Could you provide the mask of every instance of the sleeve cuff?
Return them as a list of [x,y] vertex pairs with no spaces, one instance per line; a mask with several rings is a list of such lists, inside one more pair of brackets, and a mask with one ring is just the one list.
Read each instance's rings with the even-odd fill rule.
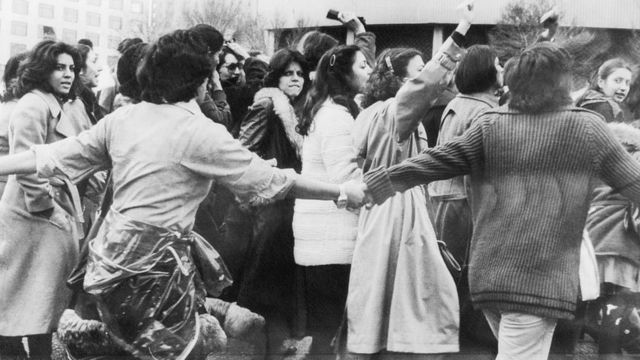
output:
[[[457,44],[451,35],[440,48],[437,54],[433,58],[434,62],[435,61],[445,68],[450,71],[454,70],[457,64],[462,58],[465,52],[465,50]],[[456,34],[454,31],[454,35]]]
[[386,169],[380,167],[365,174],[363,179],[376,204],[380,204],[390,197],[395,196],[395,191],[391,182],[390,178]]

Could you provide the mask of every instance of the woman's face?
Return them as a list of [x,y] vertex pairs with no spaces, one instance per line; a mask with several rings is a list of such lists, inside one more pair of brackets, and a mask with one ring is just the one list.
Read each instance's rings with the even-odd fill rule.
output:
[[54,69],[49,75],[48,82],[54,94],[59,95],[68,95],[72,86],[75,76],[74,69],[75,71],[75,65],[72,57],[69,54],[63,53],[58,55],[56,67]]
[[371,75],[372,70],[367,63],[366,59],[363,53],[359,51],[357,51],[354,58],[354,62],[352,66],[352,86],[354,90],[357,90],[357,92],[362,92],[370,75]]
[[598,79],[598,85],[600,89],[604,94],[606,96],[611,98],[617,102],[621,102],[628,96],[632,75],[631,71],[625,68],[618,68],[611,73],[604,79]]
[[296,62],[291,62],[287,67],[282,75],[279,80],[278,88],[284,92],[290,99],[294,99],[299,95],[303,88],[304,84],[304,74],[302,69],[300,65]]
[[405,81],[409,79],[411,79],[417,77],[423,68],[424,66],[424,62],[421,56],[419,55],[415,55],[407,64]]
[[87,57],[86,66],[80,73],[80,79],[84,85],[90,88],[94,88],[98,86],[98,78],[100,74],[101,68],[97,62],[97,58],[91,50]]

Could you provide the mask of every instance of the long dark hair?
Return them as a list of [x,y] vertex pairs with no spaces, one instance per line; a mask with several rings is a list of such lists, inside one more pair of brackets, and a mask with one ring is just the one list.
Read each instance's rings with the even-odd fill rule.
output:
[[495,64],[497,57],[497,52],[491,47],[487,45],[473,45],[467,49],[467,52],[456,68],[455,79],[456,88],[463,94],[470,94],[484,92],[498,87],[497,70]]
[[302,70],[304,82],[303,87],[297,98],[305,95],[310,86],[309,71],[306,61],[303,55],[297,51],[288,49],[281,49],[274,54],[271,59],[269,65],[269,71],[264,79],[264,87],[276,87],[277,89],[280,80],[287,68],[292,63],[298,63]]
[[374,68],[367,82],[364,93],[364,98],[362,102],[362,107],[365,108],[373,104],[378,101],[383,101],[395,96],[397,92],[403,84],[403,80],[407,75],[407,67],[409,62],[416,56],[423,56],[421,52],[413,48],[391,48],[383,51],[378,57]]
[[79,74],[81,70],[82,61],[80,56],[76,49],[72,46],[63,42],[55,42],[51,40],[46,40],[37,44],[29,54],[26,60],[20,66],[18,71],[19,75],[16,93],[19,98],[33,89],[38,89],[52,94],[53,92],[48,80],[52,72],[56,69],[59,54],[67,54],[71,56],[75,67],[74,72],[75,76],[67,98],[75,98],[80,80]]
[[354,118],[357,117],[359,110],[357,105],[353,99],[359,89],[354,89],[352,84],[353,72],[352,68],[357,52],[360,51],[359,47],[354,45],[342,45],[334,48],[326,52],[321,58],[316,71],[316,76],[305,100],[302,111],[298,128],[299,133],[306,136],[308,133],[314,118],[324,101],[330,98],[337,104],[345,106]]
[[169,34],[164,35],[148,47],[140,65],[137,69],[137,79],[141,89],[141,99],[156,104],[181,102],[190,100],[195,97],[198,88],[211,73],[213,67],[207,56],[209,48],[198,34],[190,30],[177,30]]
[[29,54],[28,52],[24,52],[13,56],[8,60],[5,66],[3,77],[3,81],[5,85],[5,91],[1,98],[0,97],[0,102],[7,102],[17,98],[17,88],[18,70],[21,62],[27,58]]
[[542,42],[534,45],[515,58],[505,73],[505,82],[510,91],[511,98],[508,106],[525,113],[539,113],[545,111],[551,111],[572,103],[570,95],[571,77],[571,57],[567,50],[560,46],[549,42]]

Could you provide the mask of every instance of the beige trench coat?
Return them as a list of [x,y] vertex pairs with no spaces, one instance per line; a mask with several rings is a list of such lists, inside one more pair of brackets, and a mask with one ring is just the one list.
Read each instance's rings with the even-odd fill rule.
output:
[[[0,336],[13,336],[48,333],[55,329],[59,318],[69,302],[71,293],[66,286],[66,279],[78,261],[78,234],[72,218],[64,209],[70,209],[72,204],[62,189],[50,186],[48,181],[33,175],[10,176],[0,203],[0,283]],[[33,145],[51,143],[74,135],[91,126],[81,118],[69,115],[75,112],[67,107],[83,106],[79,99],[65,105],[65,111],[52,94],[34,90],[20,98],[11,116],[9,134],[11,153],[27,152]],[[53,208],[53,215],[48,219],[32,213]]]

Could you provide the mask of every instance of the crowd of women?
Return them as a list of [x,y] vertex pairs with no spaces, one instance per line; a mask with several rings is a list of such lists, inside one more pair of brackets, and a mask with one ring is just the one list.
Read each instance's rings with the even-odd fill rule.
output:
[[[342,45],[330,35],[315,31],[305,34],[294,49],[280,49],[269,59],[248,52],[207,24],[172,32],[151,43],[129,38],[120,45],[116,87],[95,92],[99,70],[91,44],[45,41],[8,61],[3,79],[5,87],[0,109],[0,172],[3,176],[0,209],[0,349],[1,357],[50,359],[53,332],[60,326],[62,314],[74,308],[76,316],[99,324],[119,356],[147,359],[199,359],[220,348],[221,328],[231,336],[231,306],[264,321],[264,330],[244,339],[267,358],[280,358],[305,352],[308,358],[439,358],[485,347],[499,359],[545,359],[552,353],[571,354],[578,338],[587,334],[596,340],[603,355],[640,351],[640,167],[640,133],[625,106],[634,67],[619,57],[601,65],[589,89],[572,99],[571,55],[553,40],[554,24],[548,25],[539,42],[502,64],[494,48],[483,44],[465,48],[474,10],[468,3],[461,7],[461,21],[429,62],[413,48],[385,48],[376,56],[375,38],[354,15],[340,12],[339,19],[356,35],[353,44]],[[600,296],[583,296],[587,282],[579,275],[586,246],[596,258],[595,282]],[[442,115],[428,117],[435,104],[443,104]],[[80,357],[71,344],[66,344],[68,357]]]

